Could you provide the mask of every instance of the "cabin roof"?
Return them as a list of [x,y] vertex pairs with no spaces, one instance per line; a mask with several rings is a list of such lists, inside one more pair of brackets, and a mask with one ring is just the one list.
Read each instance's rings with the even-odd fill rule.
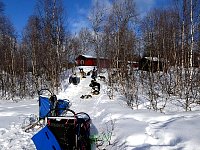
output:
[[[79,55],[76,59],[80,57],[91,58],[92,59],[96,59],[97,57],[96,56],[86,55]],[[107,58],[100,57],[100,59],[105,59]]]
[[79,55],[87,58],[96,58],[96,57],[88,55]]
[[154,57],[143,57],[146,59],[152,61],[163,61],[163,59],[162,58]]

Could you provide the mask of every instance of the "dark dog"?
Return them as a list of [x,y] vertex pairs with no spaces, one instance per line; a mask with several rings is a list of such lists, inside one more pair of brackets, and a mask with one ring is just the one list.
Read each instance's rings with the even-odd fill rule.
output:
[[105,79],[105,76],[98,75],[100,76],[97,76],[101,79],[99,80],[105,81],[106,77]]
[[89,71],[88,73],[87,71],[87,76],[90,76],[91,71]]
[[94,80],[91,80],[91,82],[89,86],[93,88],[91,89],[95,89],[97,86],[97,90],[100,91],[100,84]]
[[94,70],[93,68],[91,77],[92,79],[96,79],[97,77],[97,71],[94,66]]
[[83,95],[79,98],[85,99],[92,98],[92,95]]
[[92,94],[97,95],[100,93],[100,85],[97,81],[96,83],[96,80],[91,80],[91,82],[89,86],[92,87],[92,92],[91,90]]
[[77,74],[74,74],[70,76],[69,79],[69,84],[74,83],[72,84],[76,85],[80,83],[80,78],[75,75]]

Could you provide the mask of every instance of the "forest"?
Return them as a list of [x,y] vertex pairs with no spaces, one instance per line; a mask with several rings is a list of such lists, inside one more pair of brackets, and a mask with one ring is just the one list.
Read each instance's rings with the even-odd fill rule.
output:
[[[22,99],[28,97],[34,97],[40,88],[47,87],[54,91],[59,91],[65,71],[76,66],[74,61],[77,56],[81,54],[91,54],[97,57],[97,67],[99,72],[104,69],[100,68],[98,59],[102,57],[110,60],[109,68],[106,68],[108,73],[107,84],[109,88],[109,95],[112,100],[113,91],[117,91],[126,97],[128,105],[132,108],[136,108],[141,102],[138,97],[139,93],[145,93],[149,101],[149,109],[162,112],[168,102],[173,100],[173,96],[177,98],[179,103],[186,111],[190,111],[194,105],[200,105],[200,4],[200,0],[171,0],[170,6],[151,9],[145,16],[139,13],[136,4],[134,0],[112,0],[109,8],[98,0],[91,7],[88,16],[89,27],[82,28],[79,33],[73,34],[68,27],[70,22],[67,18],[67,12],[62,4],[63,0],[37,0],[34,13],[30,16],[26,25],[23,31],[21,40],[18,40],[16,31],[11,21],[4,13],[5,9],[3,2],[0,2],[0,83],[0,96],[4,99],[14,99],[19,96]],[[155,72],[138,70],[131,67],[127,62],[134,62],[139,60],[144,57],[155,57],[163,61],[163,71],[159,71]]]

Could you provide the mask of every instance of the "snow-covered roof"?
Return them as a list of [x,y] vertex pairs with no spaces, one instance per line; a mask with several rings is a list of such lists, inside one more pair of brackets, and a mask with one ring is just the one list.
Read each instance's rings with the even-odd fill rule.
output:
[[[82,56],[86,58],[97,58],[96,56],[86,55],[80,55],[78,56]],[[106,58],[100,57],[98,58],[102,59],[104,59]]]
[[154,57],[144,57],[147,59],[151,61],[162,61],[162,58]]
[[97,58],[94,56],[86,55],[82,55],[83,57],[90,58]]

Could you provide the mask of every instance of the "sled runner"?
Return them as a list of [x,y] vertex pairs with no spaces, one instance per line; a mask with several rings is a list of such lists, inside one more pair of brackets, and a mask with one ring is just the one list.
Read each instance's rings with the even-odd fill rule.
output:
[[[90,135],[90,118],[88,114],[83,112],[77,113],[69,109],[62,109],[63,111],[64,116],[52,116],[48,115],[45,119],[45,122],[46,126],[36,134],[34,135],[32,139],[37,149],[60,150],[91,150],[91,146],[89,137]],[[49,115],[53,113],[49,112]],[[55,111],[56,110],[52,110],[50,111]],[[45,144],[43,143],[46,142]]]

